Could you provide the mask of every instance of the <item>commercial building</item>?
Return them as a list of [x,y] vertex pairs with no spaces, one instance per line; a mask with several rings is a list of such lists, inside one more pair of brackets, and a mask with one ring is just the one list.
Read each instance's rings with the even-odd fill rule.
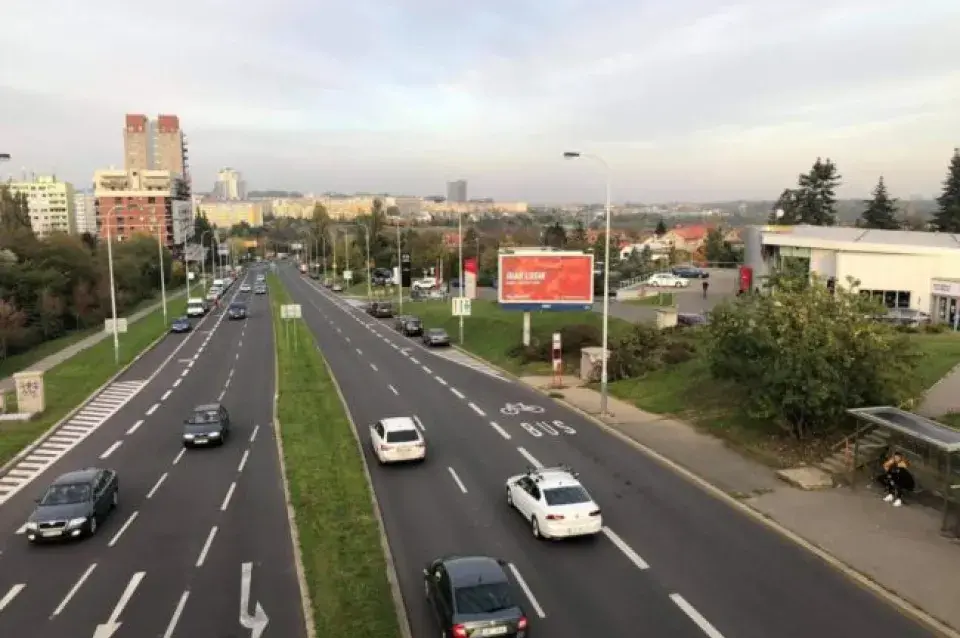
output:
[[752,269],[755,287],[774,269],[781,267],[789,260],[826,280],[833,279],[837,286],[846,286],[848,277],[859,282],[858,290],[877,299],[889,308],[910,308],[930,313],[934,321],[956,323],[960,309],[960,236],[942,233],[807,226],[754,226],[745,228],[742,233],[745,252],[745,265]]
[[82,192],[76,192],[74,196],[74,207],[75,229],[76,233],[80,234],[87,233],[94,235],[97,233],[96,218],[96,208],[95,197],[92,193]]
[[243,180],[240,172],[228,167],[220,170],[217,175],[217,180],[214,185],[212,197],[219,200],[244,200],[246,197],[246,185]]
[[179,118],[175,115],[158,115],[156,119],[151,121],[145,114],[127,114],[125,120],[124,138],[125,160],[124,166],[129,171],[147,171],[154,170],[169,171],[172,175],[181,179],[189,192],[190,182],[187,143],[187,139],[180,126]]
[[199,211],[206,217],[210,224],[223,229],[227,229],[238,224],[245,223],[252,227],[263,226],[263,203],[255,201],[224,201],[204,199],[198,205]]
[[467,180],[458,180],[456,181],[447,182],[446,188],[447,192],[447,196],[446,198],[448,202],[461,203],[467,202]]
[[28,203],[31,226],[35,235],[43,237],[55,232],[76,233],[74,202],[74,187],[68,182],[60,181],[54,176],[38,176],[29,181],[11,182],[7,184],[12,193],[21,193],[25,195]]
[[193,236],[194,227],[192,202],[185,181],[180,177],[167,170],[129,170],[110,169],[96,171],[94,178],[94,187],[97,235],[104,239],[108,232],[114,239],[122,241],[134,235],[143,233],[158,236],[169,249],[182,245]]

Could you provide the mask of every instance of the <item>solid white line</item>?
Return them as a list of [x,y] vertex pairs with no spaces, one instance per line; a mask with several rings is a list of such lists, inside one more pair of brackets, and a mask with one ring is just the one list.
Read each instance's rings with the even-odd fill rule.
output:
[[236,482],[232,482],[229,487],[221,506],[221,511],[226,511],[229,505],[229,503],[236,488]]
[[246,464],[249,457],[249,450],[245,450],[243,454],[237,469],[237,472],[240,473],[242,472]]
[[427,374],[432,374],[432,370],[428,367],[424,365],[422,368]]
[[497,422],[491,421],[490,423],[491,427],[501,435],[504,439],[509,440],[511,439],[511,435],[504,430]]
[[522,447],[518,447],[517,449],[520,454],[536,468],[540,469],[544,467],[542,463],[538,461],[535,457]]
[[411,356],[409,360],[415,364],[420,365],[420,361],[417,359]]
[[155,403],[146,411],[146,415],[149,416],[155,413],[156,411],[159,407],[159,403]]
[[601,531],[636,567],[642,570],[647,570],[649,566],[625,541],[609,528],[604,526]]
[[255,439],[257,435],[260,426],[256,425],[253,430],[249,439],[250,442],[252,443]]
[[722,634],[715,628],[689,603],[679,594],[674,593],[669,595],[670,599],[706,634],[710,638],[724,638]]
[[176,607],[164,634],[163,633],[163,638],[172,638],[180,617],[182,614],[189,596],[189,590],[183,591],[183,593]]
[[467,494],[467,489],[463,483],[460,478],[452,467],[447,467],[450,474],[462,493]]
[[455,388],[450,388],[451,392],[456,396],[461,399],[465,399],[465,395],[457,389]]
[[131,515],[125,522],[114,536],[108,543],[108,547],[113,547],[117,543],[121,536],[123,534],[139,515],[139,511],[134,511]]
[[441,384],[446,386],[447,384],[447,382],[442,378],[438,376],[435,376],[436,381],[437,381]]
[[542,608],[530,589],[526,582],[521,575],[519,571],[513,563],[507,563],[514,577],[533,607],[537,614],[542,619],[547,617]]
[[145,572],[138,572],[134,574],[120,598],[109,619],[108,623],[116,623],[119,617],[130,600],[145,575]]
[[218,396],[218,401],[222,401],[226,393],[226,390],[223,390]]
[[389,389],[396,395],[399,395],[399,393],[396,388],[392,385],[388,385]]
[[174,388],[178,387],[181,383],[182,382],[182,378],[178,378],[173,382],[173,386]]
[[378,371],[378,370],[377,366],[371,363],[370,366],[374,371]]
[[97,566],[97,564],[93,562],[80,577],[62,600],[58,606],[53,612],[51,617],[59,616],[79,590],[80,588]]
[[356,350],[357,354],[361,356],[363,355],[362,351],[358,348]]
[[180,460],[186,452],[186,448],[182,448],[178,454],[175,458],[172,463],[172,465],[176,465]]
[[484,417],[486,416],[485,412],[472,402],[468,404],[479,416]]
[[121,446],[123,440],[118,440],[112,444],[109,448],[102,453],[99,458],[104,459],[108,458],[115,450]]
[[168,389],[162,396],[160,400],[164,401],[169,398],[169,397],[172,393],[172,389]]
[[213,526],[200,553],[195,566],[198,568],[202,566],[210,549],[210,548],[218,530],[217,526]]
[[224,389],[225,388],[226,390],[229,386],[231,382],[232,381],[228,378],[225,383]]
[[228,375],[228,378],[232,378],[235,372],[235,368],[231,368]]
[[422,422],[418,416],[414,415],[412,418],[414,421],[416,425],[421,431],[425,432],[425,428]]
[[2,612],[6,606],[8,606],[19,593],[25,588],[26,584],[17,584],[12,586],[10,590],[6,593],[2,599],[0,599],[0,612]]
[[164,472],[166,473],[162,474],[146,496],[147,499],[150,499],[156,492],[160,487],[167,477],[168,473]]

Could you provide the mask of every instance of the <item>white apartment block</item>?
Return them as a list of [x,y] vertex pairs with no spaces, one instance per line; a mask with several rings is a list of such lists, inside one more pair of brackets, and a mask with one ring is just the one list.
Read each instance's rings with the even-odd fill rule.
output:
[[75,232],[78,234],[88,233],[92,235],[97,235],[96,210],[96,200],[94,195],[90,193],[77,192],[74,196],[74,206]]
[[32,181],[11,182],[7,184],[13,193],[23,193],[27,198],[32,229],[38,237],[43,237],[55,232],[76,233],[74,202],[74,186],[68,182],[59,181],[55,176],[38,176]]

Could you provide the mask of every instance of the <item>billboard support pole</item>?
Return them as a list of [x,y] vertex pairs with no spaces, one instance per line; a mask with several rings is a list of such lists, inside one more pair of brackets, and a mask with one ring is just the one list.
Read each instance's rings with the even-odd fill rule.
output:
[[[463,243],[462,220],[462,213],[458,213],[458,256],[459,278],[459,297],[464,298],[465,288],[463,262]],[[461,312],[459,319],[459,342],[462,346],[464,342],[464,317]]]
[[523,314],[523,323],[522,342],[525,347],[529,347],[531,340],[531,313],[524,311]]

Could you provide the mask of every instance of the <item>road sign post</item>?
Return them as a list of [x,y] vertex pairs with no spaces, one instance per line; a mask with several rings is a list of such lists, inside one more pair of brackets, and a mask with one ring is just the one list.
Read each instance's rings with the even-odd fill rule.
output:
[[[280,309],[281,313],[281,319],[284,325],[285,340],[289,345],[290,337],[290,321],[302,319],[302,309],[300,304],[283,304]],[[294,325],[292,329],[294,335],[293,339],[294,351],[298,351],[299,347],[299,326]]]

